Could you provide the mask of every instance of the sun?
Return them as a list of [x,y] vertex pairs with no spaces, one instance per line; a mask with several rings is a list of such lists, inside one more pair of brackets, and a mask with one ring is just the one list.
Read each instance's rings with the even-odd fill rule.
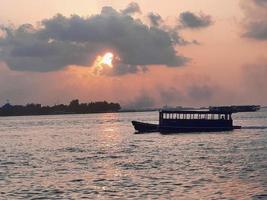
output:
[[100,64],[102,64],[106,65],[110,67],[113,67],[113,61],[114,55],[110,52],[105,53],[102,57],[101,56]]
[[96,58],[93,65],[92,69],[92,73],[96,75],[99,75],[105,73],[111,73],[111,72],[118,61],[120,61],[120,59],[117,54],[113,54],[112,52],[108,51],[103,54],[99,54]]

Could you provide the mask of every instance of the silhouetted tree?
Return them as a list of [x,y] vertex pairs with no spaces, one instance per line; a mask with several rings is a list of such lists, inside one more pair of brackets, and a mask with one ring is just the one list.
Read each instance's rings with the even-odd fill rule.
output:
[[118,112],[121,108],[120,104],[116,103],[109,103],[105,101],[99,102],[82,103],[80,104],[78,99],[77,99],[70,101],[69,105],[59,104],[60,105],[55,105],[51,107],[47,106],[43,106],[40,104],[35,104],[33,103],[25,105],[27,106],[17,105],[13,106],[9,104],[4,105],[0,110],[0,116],[6,116],[27,115],[37,115],[58,114],[78,114],[93,113],[114,112]]

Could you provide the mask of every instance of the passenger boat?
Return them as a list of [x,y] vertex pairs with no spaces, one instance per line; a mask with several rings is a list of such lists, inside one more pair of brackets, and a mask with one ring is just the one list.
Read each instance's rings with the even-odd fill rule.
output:
[[242,112],[255,112],[261,109],[261,106],[259,105],[234,105],[230,106],[220,106],[216,107],[215,105],[215,107],[213,106],[209,107],[209,110],[212,111],[229,111],[233,113]]
[[225,131],[230,131],[236,129],[240,129],[242,126],[233,126],[232,111],[209,111],[183,110],[173,111],[167,110],[160,110],[159,113],[159,124],[153,124],[140,122],[136,121],[131,121],[137,133],[155,132],[166,133],[176,133],[199,132],[204,132]]

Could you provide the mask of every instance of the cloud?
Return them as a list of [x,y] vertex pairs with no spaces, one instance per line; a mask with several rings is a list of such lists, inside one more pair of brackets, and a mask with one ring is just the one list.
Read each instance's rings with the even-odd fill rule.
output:
[[195,83],[194,81],[189,84],[190,85],[183,86],[183,88],[177,88],[173,87],[167,88],[160,88],[159,93],[162,103],[167,104],[178,105],[182,103],[187,103],[191,102],[196,103],[196,102],[201,103],[211,100],[212,100],[214,93],[216,93],[217,88],[209,83]]
[[160,26],[160,25],[163,21],[162,17],[158,14],[156,13],[151,12],[151,13],[148,14],[148,18],[150,22],[151,25],[156,27]]
[[168,88],[162,88],[159,90],[159,94],[161,99],[164,104],[172,104],[174,102],[178,103],[184,101],[186,97],[181,90],[174,87],[170,87]]
[[202,13],[201,13],[198,15],[193,13],[189,11],[185,12],[182,12],[179,17],[179,20],[181,24],[182,29],[183,28],[193,28],[191,29],[204,28],[210,26],[213,22],[210,15],[206,15]]
[[255,64],[251,64],[243,66],[243,73],[244,83],[247,87],[245,88],[250,88],[250,89],[258,94],[257,96],[260,96],[265,95],[266,101],[267,103],[267,84],[266,80],[267,74],[267,61],[266,59],[263,61]]
[[267,6],[267,0],[254,0],[255,3],[262,6]]
[[203,85],[193,84],[195,85],[191,85],[187,90],[188,90],[188,95],[191,99],[198,100],[198,101],[211,99],[213,95],[215,88],[210,85],[205,84]]
[[139,6],[136,2],[131,2],[125,9],[120,12],[125,15],[129,14],[129,15],[137,13],[141,13],[141,10]]
[[244,26],[245,30],[243,34],[243,36],[250,38],[252,38],[258,40],[267,40],[267,20],[266,22],[267,16],[267,0],[245,0],[241,1],[241,7],[244,11],[245,15],[244,22]]
[[241,74],[241,78],[240,84],[243,86],[239,89],[239,93],[242,99],[240,100],[242,101],[246,104],[256,104],[267,105],[267,84],[266,80],[267,74],[267,59],[263,57],[264,58],[258,58],[256,62],[244,65],[241,69],[242,69]]
[[12,27],[2,27],[1,29],[5,32],[5,36],[0,38],[0,59],[6,63],[10,69],[22,71],[32,71],[43,72],[60,70],[70,65],[88,66],[92,66],[97,56],[106,51],[112,51],[120,57],[120,62],[118,66],[114,66],[114,74],[120,75],[130,73],[135,73],[145,68],[144,66],[153,65],[165,65],[171,67],[175,67],[183,65],[190,60],[183,56],[178,54],[175,48],[178,43],[174,33],[161,27],[150,27],[138,19],[135,19],[129,15],[140,10],[136,3],[131,3],[126,9],[119,12],[111,7],[103,7],[101,13],[86,18],[75,15],[68,17],[59,14],[51,18],[41,21],[39,26],[34,26],[30,24],[25,24],[16,28]]
[[153,98],[149,96],[146,92],[142,91],[144,92],[140,92],[142,93],[132,101],[128,103],[128,104],[124,106],[124,108],[129,109],[144,109],[153,108],[155,106],[155,102]]

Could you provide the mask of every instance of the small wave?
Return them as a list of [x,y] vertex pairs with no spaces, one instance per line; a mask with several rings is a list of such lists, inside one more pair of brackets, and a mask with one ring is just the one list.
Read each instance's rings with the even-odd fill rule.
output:
[[243,127],[241,128],[243,129],[267,129],[267,126],[245,126]]
[[251,198],[254,200],[267,200],[267,194],[263,194],[259,195],[256,195]]

